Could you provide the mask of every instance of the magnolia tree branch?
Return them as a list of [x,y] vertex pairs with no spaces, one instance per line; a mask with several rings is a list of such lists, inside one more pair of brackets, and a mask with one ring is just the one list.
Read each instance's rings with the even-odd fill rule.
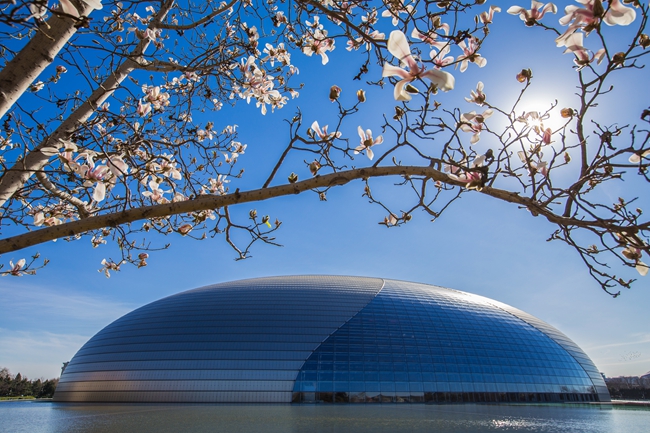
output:
[[[89,231],[110,227],[115,227],[146,219],[164,218],[168,216],[221,208],[238,204],[264,201],[273,198],[298,194],[306,191],[344,185],[354,180],[388,176],[418,176],[456,186],[464,186],[464,184],[451,178],[446,174],[430,167],[404,166],[394,166],[390,167],[372,167],[355,169],[317,176],[311,179],[294,183],[242,192],[237,191],[233,193],[220,196],[214,195],[205,195],[192,199],[126,210],[119,212],[89,217],[84,219],[46,228],[0,240],[0,254],[19,250],[53,240],[82,234]],[[562,226],[606,228],[615,231],[624,232],[626,228],[613,225],[601,220],[586,221],[556,215],[529,198],[504,190],[484,186],[480,193],[527,208],[536,215],[544,216],[548,221]]]

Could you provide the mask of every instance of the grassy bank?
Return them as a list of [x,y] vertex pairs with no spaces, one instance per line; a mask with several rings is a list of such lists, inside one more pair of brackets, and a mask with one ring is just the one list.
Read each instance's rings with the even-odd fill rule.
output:
[[25,400],[33,400],[36,398],[33,396],[23,396],[19,397],[0,397],[0,401],[6,401]]

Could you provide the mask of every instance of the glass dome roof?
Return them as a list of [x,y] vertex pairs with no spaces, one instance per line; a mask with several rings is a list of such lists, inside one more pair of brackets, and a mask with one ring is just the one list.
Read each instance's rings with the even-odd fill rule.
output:
[[116,320],[90,339],[75,355],[63,373],[54,397],[55,401],[134,402],[350,402],[519,402],[610,401],[607,387],[595,366],[579,347],[555,328],[517,309],[480,296],[423,284],[373,278],[321,276],[268,277],[218,284],[173,295],[140,308]]

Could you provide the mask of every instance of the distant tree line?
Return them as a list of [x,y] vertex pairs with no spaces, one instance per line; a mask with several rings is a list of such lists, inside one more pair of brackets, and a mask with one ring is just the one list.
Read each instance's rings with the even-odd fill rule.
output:
[[640,377],[623,377],[607,378],[606,382],[610,395],[612,399],[629,400],[650,400],[650,377],[646,376]]
[[59,378],[45,380],[43,379],[30,380],[19,373],[13,376],[7,368],[0,368],[0,397],[11,397],[32,396],[36,398],[51,398],[59,381]]

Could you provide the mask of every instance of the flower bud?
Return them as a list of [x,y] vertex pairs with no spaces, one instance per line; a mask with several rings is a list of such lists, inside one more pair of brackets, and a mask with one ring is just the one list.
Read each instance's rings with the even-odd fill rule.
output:
[[404,88],[405,91],[412,94],[418,94],[419,92],[419,90],[410,84],[406,84],[406,85]]
[[646,34],[641,34],[639,37],[639,45],[643,47],[644,49],[650,46],[650,37]]
[[357,95],[358,101],[362,103],[366,102],[366,95],[364,90],[362,89],[361,89],[357,91]]
[[143,252],[138,255],[138,259],[141,260],[146,260],[149,256],[149,254]]
[[257,211],[255,210],[251,210],[249,213],[250,220],[251,219],[255,219],[257,216]]
[[563,108],[560,113],[562,118],[572,118],[574,114],[574,110],[571,108]]
[[184,236],[188,234],[192,229],[193,228],[191,224],[187,223],[182,225],[178,228],[178,232],[182,235]]
[[321,168],[321,164],[316,160],[313,161],[313,162],[309,164],[309,169],[313,176],[315,176],[320,168]]
[[297,182],[298,180],[298,176],[294,173],[293,172],[289,175],[288,179],[289,183],[291,183],[292,184]]
[[615,64],[619,66],[622,66],[625,60],[625,53],[623,52],[618,52],[613,56],[612,61]]
[[532,70],[530,69],[522,69],[520,73],[516,75],[516,79],[521,83],[525,81],[529,82],[532,78]]
[[329,97],[330,101],[332,102],[336,101],[339,97],[341,92],[341,88],[335,85],[334,85],[330,88]]

